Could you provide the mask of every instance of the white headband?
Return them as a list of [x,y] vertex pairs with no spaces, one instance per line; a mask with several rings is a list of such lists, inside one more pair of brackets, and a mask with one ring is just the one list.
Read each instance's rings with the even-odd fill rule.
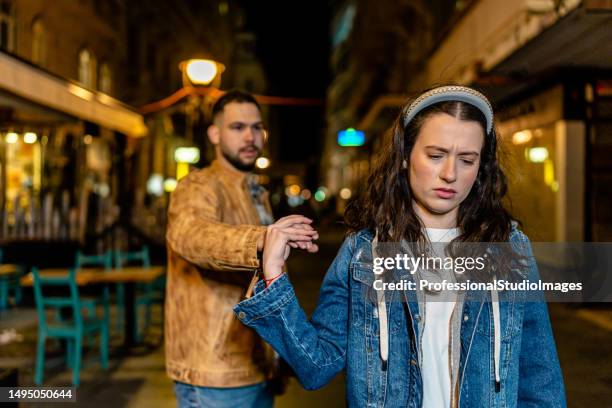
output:
[[491,105],[487,98],[481,93],[471,88],[460,86],[442,86],[426,92],[413,101],[404,115],[403,122],[405,128],[417,114],[424,109],[436,103],[450,101],[459,101],[471,104],[480,110],[485,117],[487,126],[486,133],[488,134],[492,131],[493,125],[493,110]]

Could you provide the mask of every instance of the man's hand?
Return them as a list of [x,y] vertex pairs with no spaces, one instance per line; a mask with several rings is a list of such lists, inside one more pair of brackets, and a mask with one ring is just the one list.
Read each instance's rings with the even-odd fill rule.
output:
[[291,247],[304,249],[310,252],[316,252],[319,248],[312,241],[318,239],[318,232],[311,227],[312,220],[300,215],[292,215],[280,219],[275,223],[267,227],[263,248],[263,273],[265,279],[269,279],[281,273],[285,262],[289,254]]

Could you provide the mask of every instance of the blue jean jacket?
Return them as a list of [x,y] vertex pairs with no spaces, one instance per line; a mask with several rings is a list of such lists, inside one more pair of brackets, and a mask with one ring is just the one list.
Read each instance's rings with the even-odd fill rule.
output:
[[[266,288],[262,280],[258,283],[254,296],[237,304],[234,310],[240,320],[257,331],[292,367],[303,387],[309,390],[317,389],[325,385],[341,370],[346,370],[346,392],[348,405],[352,407],[422,407],[422,381],[414,339],[418,339],[420,317],[416,297],[409,297],[406,301],[387,302],[389,353],[387,368],[383,369],[379,349],[379,332],[376,305],[364,296],[364,287],[371,287],[373,280],[371,246],[373,237],[371,231],[364,230],[347,237],[329,269],[322,284],[317,307],[310,322],[300,306],[286,274]],[[495,390],[492,305],[489,297],[478,301],[466,301],[463,305],[460,336],[461,341],[458,407],[566,407],[562,375],[545,302],[520,302],[520,292],[513,292],[500,302],[501,331],[500,390]],[[509,241],[529,245],[529,241],[523,233],[514,228]],[[537,267],[532,260],[529,266],[530,280],[537,279]]]

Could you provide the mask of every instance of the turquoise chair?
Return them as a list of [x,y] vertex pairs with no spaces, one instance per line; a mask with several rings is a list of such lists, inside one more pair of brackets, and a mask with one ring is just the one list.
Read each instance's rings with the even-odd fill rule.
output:
[[0,312],[6,310],[8,307],[9,295],[10,281],[10,277],[5,275],[0,275]]
[[[22,292],[20,280],[22,273],[23,268],[19,267],[19,269],[13,274],[0,276],[0,311],[8,309],[9,296],[13,293],[14,304],[17,305],[21,302]],[[0,248],[0,266],[3,262],[3,250],[4,249]]]
[[[145,332],[151,323],[151,312],[153,304],[163,304],[163,296],[166,284],[159,279],[151,283],[141,284],[137,285],[137,296],[135,300],[136,311],[135,316],[134,339],[139,342],[142,336],[140,334],[138,322],[138,312],[141,307],[145,307],[145,319],[144,324]],[[141,250],[137,251],[115,251],[115,267],[120,268],[129,264],[133,264],[137,263],[146,268],[151,267],[150,254],[148,246],[143,246]],[[159,290],[159,286],[162,286],[162,291]]]
[[[81,312],[81,304],[76,279],[76,269],[70,269],[68,277],[50,277],[44,278],[40,276],[38,269],[34,267],[32,271],[34,282],[34,293],[39,323],[35,370],[35,382],[38,386],[43,384],[46,338],[56,338],[66,340],[67,344],[67,366],[73,370],[73,385],[78,386],[80,382],[80,375],[82,352],[82,348],[84,337],[99,334],[100,338],[100,361],[103,368],[108,369],[108,348],[109,344],[108,323],[108,317],[83,316]],[[49,307],[56,308],[60,303],[71,310],[71,318],[67,320],[48,322],[45,311]],[[43,288],[52,287],[58,289],[66,287],[69,291],[69,296],[45,296]]]
[[147,268],[150,267],[150,254],[148,246],[143,246],[141,250],[137,251],[115,251],[115,266],[119,268],[123,267],[129,263],[138,263],[142,266]]
[[[75,267],[77,270],[83,267],[94,266],[102,267],[107,271],[111,271],[113,264],[113,254],[111,250],[101,255],[85,255],[82,251],[78,250],[75,259]],[[86,309],[91,316],[95,316],[97,306],[103,306],[105,316],[110,316],[110,296],[108,286],[105,284],[101,297],[81,297],[81,305]]]
[[[4,310],[8,307],[9,287],[9,276],[0,276],[0,311]],[[3,258],[3,250],[4,249],[0,248],[0,265],[2,264]]]

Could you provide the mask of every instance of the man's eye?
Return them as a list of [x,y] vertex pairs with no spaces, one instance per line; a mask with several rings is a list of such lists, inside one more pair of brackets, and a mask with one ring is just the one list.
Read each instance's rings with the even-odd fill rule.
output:
[[242,125],[234,125],[232,128],[232,129],[237,130],[243,130],[244,128],[244,126]]
[[429,155],[429,159],[430,158],[434,160],[437,160],[442,158],[442,155]]
[[468,165],[473,165],[474,163],[474,161],[466,160],[462,160],[462,162]]

